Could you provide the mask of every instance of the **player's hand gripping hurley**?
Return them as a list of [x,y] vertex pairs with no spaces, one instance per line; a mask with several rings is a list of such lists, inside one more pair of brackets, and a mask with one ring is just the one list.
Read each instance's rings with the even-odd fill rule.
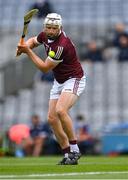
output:
[[[22,35],[20,39],[19,44],[23,44],[24,43],[24,39],[27,33],[28,28],[28,24],[29,24],[32,18],[38,11],[38,9],[34,9],[30,10],[26,15],[25,13],[24,20],[24,25]],[[21,53],[17,51],[16,56],[19,56],[20,54]]]

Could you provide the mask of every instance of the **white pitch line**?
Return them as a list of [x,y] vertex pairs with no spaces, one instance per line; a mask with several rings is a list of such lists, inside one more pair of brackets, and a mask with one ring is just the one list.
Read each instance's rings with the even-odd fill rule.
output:
[[44,174],[35,174],[21,175],[0,175],[0,178],[17,178],[28,177],[26,178],[33,177],[48,177],[63,176],[71,176],[86,175],[95,175],[110,174],[128,174],[128,171],[109,171],[111,172],[107,171],[109,172],[83,172],[69,173],[58,173]]

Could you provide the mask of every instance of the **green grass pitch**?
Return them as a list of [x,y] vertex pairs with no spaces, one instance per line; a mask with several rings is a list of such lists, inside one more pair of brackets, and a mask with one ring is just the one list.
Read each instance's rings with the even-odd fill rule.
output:
[[101,156],[93,157],[95,156],[82,156],[80,160],[79,161],[79,165],[72,165],[62,166],[56,165],[59,160],[63,157],[57,156],[58,157],[52,156],[44,156],[37,158],[15,158],[1,157],[0,160],[0,179],[128,179],[128,156],[113,157]]

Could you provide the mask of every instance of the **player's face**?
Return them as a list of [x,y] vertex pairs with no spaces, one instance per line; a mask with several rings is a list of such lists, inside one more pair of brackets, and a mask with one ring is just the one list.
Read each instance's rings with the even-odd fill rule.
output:
[[48,39],[53,40],[55,40],[59,35],[60,31],[60,27],[55,25],[47,25],[44,27],[44,31],[46,35],[48,38]]

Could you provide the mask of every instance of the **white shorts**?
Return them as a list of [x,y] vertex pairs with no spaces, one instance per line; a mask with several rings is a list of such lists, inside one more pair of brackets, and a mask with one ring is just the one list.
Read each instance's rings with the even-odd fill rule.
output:
[[59,84],[55,79],[54,82],[53,86],[50,92],[50,99],[58,99],[62,91],[63,92],[68,92],[78,95],[76,96],[80,96],[80,94],[84,91],[86,83],[86,77],[84,76],[81,78],[72,78],[68,80],[61,84]]

